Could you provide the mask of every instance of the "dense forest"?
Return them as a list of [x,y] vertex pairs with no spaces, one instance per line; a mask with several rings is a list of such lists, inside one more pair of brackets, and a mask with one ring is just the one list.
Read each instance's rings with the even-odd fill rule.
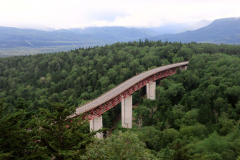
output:
[[[191,43],[152,41],[145,39],[145,41],[121,43],[99,47],[80,48],[66,52],[0,58],[0,137],[0,159],[49,159],[53,158],[60,159],[167,159],[185,160],[190,159],[220,160],[225,159],[234,160],[240,156],[240,128],[239,124],[240,106],[240,83],[237,79],[240,75],[240,46],[236,45],[197,43]],[[80,119],[66,120],[66,117],[73,113],[75,108],[95,98],[138,73],[160,66],[189,60],[188,70],[179,73],[157,82],[156,95],[156,100],[144,99],[144,88],[133,94],[133,103],[139,106],[133,109],[134,124],[133,129],[124,129],[119,126],[120,104],[103,114],[104,127],[103,132],[115,130],[107,138],[100,140],[94,138],[95,132],[89,132],[89,123]]]

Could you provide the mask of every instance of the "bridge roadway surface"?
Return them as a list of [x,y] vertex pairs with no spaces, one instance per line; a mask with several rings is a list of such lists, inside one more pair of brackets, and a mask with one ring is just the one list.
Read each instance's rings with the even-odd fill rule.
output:
[[107,92],[103,94],[97,98],[83,105],[76,108],[76,112],[74,116],[74,117],[79,115],[82,113],[89,111],[94,108],[102,104],[115,97],[129,88],[135,84],[146,78],[159,72],[167,70],[173,68],[182,66],[188,64],[188,61],[184,62],[176,63],[172,64],[163,66],[146,71],[127,80],[123,82],[114,88]]

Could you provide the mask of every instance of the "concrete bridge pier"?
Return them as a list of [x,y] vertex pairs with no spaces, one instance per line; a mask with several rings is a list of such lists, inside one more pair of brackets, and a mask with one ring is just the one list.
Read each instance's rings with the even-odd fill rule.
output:
[[[103,127],[102,116],[102,115],[99,116],[90,121],[90,131],[96,131],[102,128]],[[97,138],[102,139],[103,137],[103,133],[97,133],[96,136]]]
[[183,71],[187,70],[187,68],[189,66],[184,66],[185,67],[181,67],[183,68],[179,70]]
[[130,96],[123,100],[122,99],[121,106],[121,111],[122,123],[122,127],[125,128],[132,128],[132,95],[130,95]]
[[156,98],[156,92],[155,94],[156,86],[156,81],[152,82],[146,85],[146,90],[147,98],[153,100],[157,99]]

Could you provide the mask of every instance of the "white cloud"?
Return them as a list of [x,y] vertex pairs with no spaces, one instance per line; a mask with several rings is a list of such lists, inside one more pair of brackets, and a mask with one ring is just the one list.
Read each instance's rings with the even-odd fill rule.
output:
[[0,26],[15,26],[15,27],[23,25],[42,25],[57,28],[83,27],[86,26],[120,26],[137,27],[160,26],[165,23],[174,22],[200,21],[202,19],[207,19],[212,20],[225,17],[236,17],[240,16],[240,2],[236,0],[167,0],[121,0],[65,0],[0,0]]

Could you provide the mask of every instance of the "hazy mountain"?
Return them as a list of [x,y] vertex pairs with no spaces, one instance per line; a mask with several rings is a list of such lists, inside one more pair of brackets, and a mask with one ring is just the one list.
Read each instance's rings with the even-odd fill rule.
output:
[[195,42],[201,42],[218,43],[216,44],[225,43],[236,44],[240,44],[240,19],[238,18],[226,18],[222,19],[218,19],[214,21],[209,25],[205,27],[192,31],[187,31],[182,33],[176,34],[168,34],[160,35],[152,37],[149,37],[149,40],[161,40],[165,41],[166,39],[169,41],[173,41],[190,42],[194,41]]
[[117,27],[89,27],[84,29],[80,28],[64,29],[53,31],[60,33],[60,32],[71,33],[81,34],[94,36],[95,37],[103,39],[105,38],[109,38],[113,40],[115,40],[115,42],[120,41],[130,40],[134,40],[137,38],[145,38],[150,35],[152,36],[157,35],[157,33],[150,29],[141,29],[135,28]]
[[[150,40],[174,41],[189,42],[195,41],[196,42],[225,43],[236,44],[240,44],[240,19],[236,18],[225,18],[223,19],[219,19],[212,22],[205,20],[203,20],[190,27],[189,24],[184,23],[180,24],[169,24],[161,27],[149,28],[137,28],[115,27],[90,27],[82,29],[81,28],[65,29],[56,30],[50,31],[46,31],[30,29],[22,29],[10,27],[0,27],[0,55],[8,55],[12,53],[17,54],[30,54],[46,52],[53,52],[66,50],[70,50],[76,48],[110,44],[118,42],[138,41],[140,38],[144,40],[146,37]],[[185,31],[187,27],[193,31],[186,31],[182,33],[178,33],[185,29]],[[157,35],[160,33],[176,33],[178,34],[169,34]],[[195,29],[202,26],[206,26],[199,29]],[[20,51],[20,48],[24,48],[25,49]]]
[[94,40],[94,37],[87,35],[82,34],[80,35],[73,33],[60,33],[43,31],[31,29],[23,29],[8,27],[0,27],[0,48],[5,48],[26,47],[42,47],[46,46],[63,45],[69,45],[69,43],[81,43],[87,40]]
[[[46,31],[30,29],[22,29],[10,27],[0,27],[0,56],[11,53],[18,54],[28,51],[28,55],[32,52],[36,53],[43,52],[54,52],[62,50],[66,50],[65,51],[76,48],[93,46],[110,44],[118,42],[125,42],[137,40],[152,36],[157,35],[155,32],[149,29],[143,29],[120,27],[91,27],[83,29],[79,28],[71,29],[63,29],[51,31]],[[24,48],[24,50],[20,52],[20,48]],[[30,50],[33,47],[35,51]]]
[[153,33],[155,34],[157,33],[158,35],[165,34],[175,34],[184,32],[190,30],[195,30],[206,26],[210,24],[213,21],[204,20],[202,20],[196,23],[194,22],[182,23],[168,23],[163,25],[159,27],[152,27],[148,28],[150,29],[155,32]]
[[151,33],[144,30],[134,28],[116,27],[102,27],[98,28],[96,27],[92,27],[84,29],[72,29],[66,30],[64,29],[60,30],[56,30],[49,32],[31,29],[23,29],[8,27],[0,27],[0,48],[17,47],[23,46],[26,47],[37,47],[41,46],[62,45],[68,45],[68,43],[74,43],[78,44],[83,43],[86,45],[97,45],[114,43],[118,41],[130,41],[135,39],[148,37],[153,35],[155,35]]
[[207,26],[213,22],[208,20],[203,19],[203,20],[200,21],[193,25],[188,28],[188,30],[196,30]]
[[188,30],[188,28],[192,25],[190,25],[186,23],[171,23],[169,24],[164,24],[163,26],[157,27],[150,27],[149,29],[153,30],[153,31],[159,35],[164,34],[171,34],[180,33]]
[[48,31],[52,31],[56,29],[48,27],[41,25],[21,25],[18,27],[16,28],[25,29],[32,29],[37,30]]
[[82,38],[86,38],[90,36],[84,35],[77,35],[73,33],[69,32],[69,33],[62,32],[61,34],[58,33],[53,31],[51,32],[44,31],[31,29],[22,29],[10,27],[0,27],[0,40],[5,41],[13,41],[11,40],[18,41],[24,40],[33,41],[43,41],[68,40],[72,41],[81,39]]

